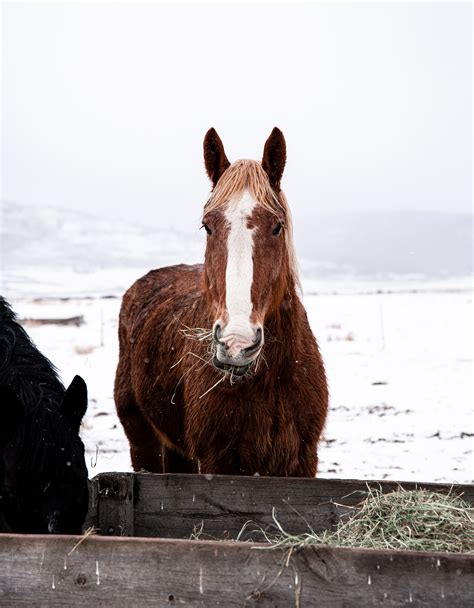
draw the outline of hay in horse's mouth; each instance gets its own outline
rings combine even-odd
[[[245,375],[250,368],[253,363],[253,360],[251,363],[241,366],[236,366],[223,363],[218,359],[216,355],[214,355],[213,360],[213,365],[217,368],[230,374],[240,377]]]

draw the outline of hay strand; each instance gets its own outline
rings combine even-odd
[[[350,513],[344,515],[335,530],[327,530],[318,535],[311,528],[307,533],[300,535],[293,535],[284,530],[278,521],[275,508],[272,513],[274,531],[257,529],[271,548],[296,549],[321,544],[342,547],[359,547],[394,550],[431,551],[459,553],[464,552],[474,552],[474,509],[460,497],[451,493],[443,494],[420,489],[407,491],[402,488],[384,495],[380,489],[369,487],[366,498]]]

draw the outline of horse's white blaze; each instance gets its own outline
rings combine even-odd
[[[226,288],[226,307],[228,315],[228,322],[223,332],[222,337],[229,349],[229,354],[233,356],[237,355],[241,349],[250,345],[254,339],[254,332],[250,319],[252,311],[251,293],[253,278],[253,229],[248,227],[248,222],[256,203],[248,191],[244,191],[241,198],[230,202],[225,214],[227,220],[230,226],[227,245]]]

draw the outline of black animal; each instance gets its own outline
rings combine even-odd
[[[88,502],[88,475],[84,455],[84,446],[79,436],[79,427],[87,406],[87,388],[83,379],[76,376],[67,390],[60,381],[56,370],[49,360],[40,353],[18,322],[8,303],[0,296],[0,532],[39,533],[80,533],[86,515]]]

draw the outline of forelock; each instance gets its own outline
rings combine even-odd
[[[267,175],[262,167],[260,162],[253,160],[238,160],[228,167],[219,180],[204,208],[204,214],[219,209],[225,208],[229,203],[242,195],[244,190],[248,190],[256,203],[276,215],[287,214],[286,199],[281,199],[273,190],[271,186]]]

